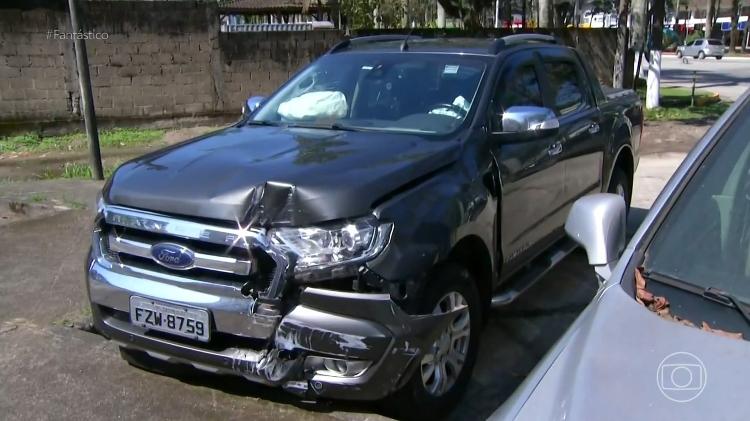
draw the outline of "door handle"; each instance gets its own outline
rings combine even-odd
[[[557,155],[561,153],[563,149],[562,143],[560,141],[556,141],[548,148],[548,152],[549,156],[553,156]]]
[[[588,132],[591,134],[596,134],[600,132],[600,127],[598,123],[592,123],[589,127]]]

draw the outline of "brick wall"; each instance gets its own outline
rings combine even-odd
[[[237,115],[244,100],[253,95],[268,95],[303,66],[313,60],[344,37],[340,31],[246,33],[220,33],[216,2],[126,1],[81,1],[81,21],[93,33],[106,34],[107,38],[86,41],[97,116],[103,121],[119,124],[135,121]],[[69,32],[69,21],[64,0],[27,0],[13,1],[15,9],[0,2],[0,133],[64,122],[79,123],[81,115],[75,55],[71,39],[54,39],[51,31]],[[616,36],[614,31],[600,30],[562,31],[558,35],[572,45],[579,47],[590,60],[601,80],[607,83],[611,82]],[[490,30],[477,34],[454,31],[424,30],[422,35],[461,35],[498,36],[506,33]]]

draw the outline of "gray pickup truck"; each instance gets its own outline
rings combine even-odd
[[[586,194],[609,191],[630,199],[642,127],[642,110],[638,97],[629,91],[604,91],[578,52],[542,35],[516,35],[497,39],[426,39],[404,36],[378,36],[346,40],[302,70],[268,99],[254,97],[246,103],[243,119],[231,127],[154,152],[123,164],[106,183],[99,201],[86,279],[96,328],[121,346],[122,355],[132,364],[149,369],[165,363],[187,364],[204,371],[232,374],[292,392],[306,399],[384,400],[402,418],[417,418],[445,414],[465,390],[476,358],[483,323],[491,306],[509,303],[574,247],[564,238],[564,220],[574,201]]]

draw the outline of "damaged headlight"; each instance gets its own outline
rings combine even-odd
[[[392,224],[388,223],[380,223],[373,217],[369,217],[328,226],[295,228],[281,228],[272,230],[270,234],[273,242],[297,256],[296,271],[328,268],[342,264],[363,261],[373,258],[384,248],[391,234]]]

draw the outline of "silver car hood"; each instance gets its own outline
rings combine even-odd
[[[618,283],[601,292],[511,397],[489,419],[544,420],[570,420],[603,419],[611,420],[660,419],[702,420],[707,419],[744,419],[750,412],[750,400],[747,395],[750,378],[750,342],[723,337],[663,319],[636,302]],[[698,378],[688,387],[703,386],[702,391],[668,390],[662,391],[659,384],[674,388],[669,375],[676,367],[674,357],[666,358],[675,353],[691,353],[705,366],[703,379]],[[700,367],[686,367],[678,370],[688,369],[699,376]],[[691,361],[680,359],[677,366]],[[693,397],[689,402],[675,402]]]

